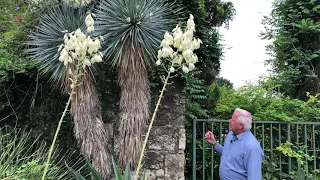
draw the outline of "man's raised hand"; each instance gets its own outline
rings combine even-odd
[[[210,143],[212,145],[218,144],[217,143],[216,139],[214,135],[211,131],[208,130],[206,134],[205,133],[205,138],[209,144]]]

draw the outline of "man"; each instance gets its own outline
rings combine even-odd
[[[212,132],[208,131],[205,135],[207,142],[210,143],[221,157],[219,171],[219,175],[221,180],[262,180],[262,162],[264,155],[263,151],[259,143],[250,130],[252,126],[252,119],[251,115],[248,111],[238,108],[234,112],[231,119],[228,121],[230,125],[228,134],[225,139],[224,146],[220,145],[215,138]]]

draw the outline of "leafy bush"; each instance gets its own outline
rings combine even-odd
[[[207,102],[215,104],[210,110],[210,115],[216,119],[229,119],[231,116],[235,108],[239,107],[247,110],[252,113],[254,120],[258,120],[279,121],[306,121],[316,122],[320,120],[320,102],[318,99],[319,95],[313,96],[307,93],[308,100],[304,101],[287,97],[280,93],[275,92],[270,89],[267,89],[261,86],[250,85],[243,87],[238,90],[230,89],[225,87],[221,87],[213,83],[209,88],[208,98],[213,100],[217,93],[218,92],[213,92],[218,88],[219,98],[214,102]]]
[[[287,142],[280,145],[277,149],[279,151],[286,156],[291,157],[295,159],[297,163],[294,166],[290,173],[292,178],[295,180],[304,180],[319,179],[319,171],[318,169],[310,170],[310,166],[307,162],[312,161],[317,157],[311,156],[305,153],[305,145],[298,145],[291,143],[287,141]]]

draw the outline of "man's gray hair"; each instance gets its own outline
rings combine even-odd
[[[237,120],[238,123],[242,123],[244,126],[244,130],[246,131],[251,129],[252,125],[252,118],[251,113],[245,110],[238,108],[233,112],[236,113],[236,112],[239,113]]]

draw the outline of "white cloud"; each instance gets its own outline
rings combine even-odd
[[[245,85],[245,81],[256,83],[260,75],[267,74],[267,67],[264,66],[264,60],[269,59],[269,57],[266,53],[265,46],[271,42],[260,39],[259,35],[263,28],[261,22],[264,15],[268,15],[271,11],[271,0],[229,0],[233,3],[236,10],[236,15],[234,21],[230,22],[229,29],[220,28],[220,32],[223,36],[223,44],[231,48],[225,50],[224,58],[221,62],[221,69],[220,76],[230,80],[236,88]]]

